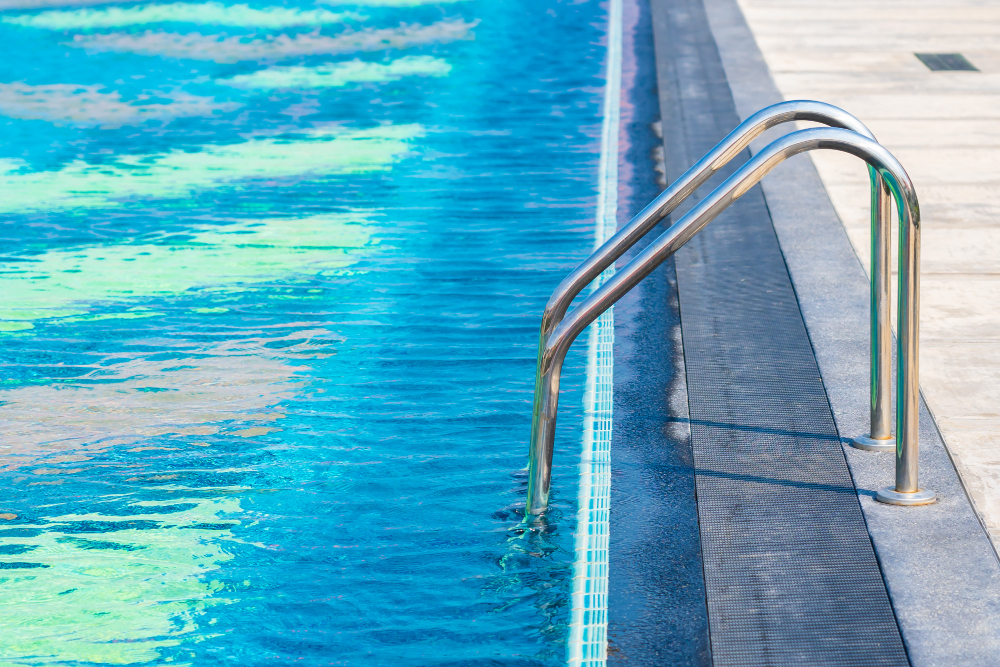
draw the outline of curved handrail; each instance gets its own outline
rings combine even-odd
[[[785,123],[799,120],[816,122],[853,131],[874,141],[875,137],[863,123],[851,114],[830,104],[806,100],[793,100],[772,105],[757,112],[744,121],[587,258],[558,285],[546,305],[542,315],[538,351],[539,363],[549,337],[563,319],[573,300],[579,293],[673,211],[698,188],[745,149],[756,138],[769,129]],[[869,167],[871,185],[872,269],[872,305],[871,424],[867,447],[878,450],[880,442],[890,442],[891,436],[891,329],[889,323],[889,274],[890,198],[877,172]],[[541,377],[536,376],[536,386]]]
[[[882,489],[878,495],[880,500],[902,504],[920,504],[934,501],[934,493],[918,489],[918,369],[917,365],[919,252],[919,204],[910,179],[898,161],[880,144],[849,130],[833,128],[818,128],[798,131],[776,140],[750,160],[634,258],[613,277],[593,292],[552,331],[540,356],[536,389],[529,459],[529,473],[526,517],[544,512],[548,501],[561,369],[566,354],[572,342],[586,327],[681,247],[698,232],[784,160],[800,153],[817,149],[831,149],[849,153],[862,159],[877,172],[895,200],[900,224],[897,392],[896,484],[894,490]]]

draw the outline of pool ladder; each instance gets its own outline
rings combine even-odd
[[[790,101],[770,106],[749,117],[616,233],[559,284],[543,311],[539,344],[529,456],[526,518],[546,512],[549,498],[552,459],[562,365],[570,345],[583,330],[779,164],[797,154],[817,149],[832,149],[852,154],[867,162],[871,184],[871,376],[870,433],[850,442],[859,449],[896,452],[895,486],[877,491],[876,500],[894,505],[921,505],[935,502],[935,493],[918,486],[919,402],[918,365],[920,213],[916,194],[906,171],[857,118],[834,106],[816,101]],[[572,299],[684,201],[694,191],[768,129],[792,121],[812,121],[829,126],[791,132],[765,147],[590,295],[570,313]],[[891,416],[890,236],[892,199],[896,204],[899,222],[897,350],[896,437],[892,437]]]

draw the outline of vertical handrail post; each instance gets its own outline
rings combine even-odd
[[[544,344],[539,353],[536,375],[532,427],[529,453],[527,499],[525,511],[525,519],[543,513],[547,508],[549,499],[556,418],[558,409],[559,387],[562,363],[562,359],[546,365],[545,352],[547,348]]]
[[[893,195],[896,200],[899,220],[899,231],[897,339],[896,444],[895,486],[878,490],[875,498],[880,502],[896,505],[924,505],[936,502],[936,493],[919,487],[919,301],[920,241],[920,227],[919,210],[915,201],[907,208],[901,195],[894,190]]]
[[[871,311],[870,324],[872,340],[871,362],[872,366],[871,378],[870,421],[870,437],[875,440],[892,440],[892,342],[891,319],[891,211],[892,201],[890,191],[879,176],[878,182],[872,186],[879,193],[872,205],[876,212],[873,216]]]
[[[869,434],[856,437],[849,442],[853,447],[870,451],[895,451],[896,445],[892,428],[892,377],[891,282],[890,266],[891,260],[891,216],[892,196],[890,190],[876,170],[868,164],[871,186],[870,325],[870,419]]]

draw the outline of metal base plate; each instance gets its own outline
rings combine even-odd
[[[909,493],[901,493],[896,491],[891,487],[886,487],[878,491],[876,495],[876,500],[886,504],[907,506],[926,505],[936,502],[936,493],[930,490],[922,489],[915,492]]]
[[[861,450],[881,452],[894,452],[896,448],[896,441],[894,437],[886,439],[874,439],[868,436],[858,436],[850,441],[851,446]]]

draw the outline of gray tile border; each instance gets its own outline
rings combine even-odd
[[[918,508],[890,507],[874,502],[874,490],[892,484],[893,455],[866,453],[844,446],[865,516],[910,657],[916,667],[939,665],[996,665],[1000,659],[1000,565],[926,406],[921,413],[921,484],[938,492],[940,499],[936,505]],[[763,181],[763,190],[795,288],[842,439],[864,433],[867,428],[868,280],[810,158],[801,155],[778,168]],[[704,0],[740,118],[782,99],[736,0]],[[864,623],[864,610],[858,610],[858,623]]]

